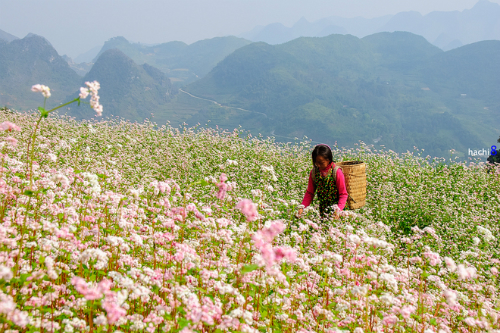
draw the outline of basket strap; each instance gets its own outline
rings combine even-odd
[[[332,174],[334,178],[335,184],[336,182],[336,174],[338,169],[341,168],[341,167],[337,165],[332,171]]]
[[[336,166],[333,171],[333,174],[335,182],[336,182],[336,174],[338,169],[342,167],[339,166]],[[356,203],[357,203],[356,200],[353,199],[352,196],[351,197],[349,193],[347,193],[349,198],[355,202]],[[349,173],[349,175],[354,175],[350,173]],[[344,171],[343,168],[342,171]]]

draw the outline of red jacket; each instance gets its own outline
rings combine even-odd
[[[336,175],[336,184],[338,191],[339,199],[338,206],[340,210],[344,210],[348,196],[346,189],[345,183],[345,179],[341,168],[338,168]],[[312,176],[310,172],[309,176],[309,180],[307,189],[303,199],[302,204],[305,208],[310,205],[313,199],[315,191],[315,185],[312,179]],[[322,176],[327,175],[331,168],[335,168],[335,164],[332,162],[328,167],[320,171]]]

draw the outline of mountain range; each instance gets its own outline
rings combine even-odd
[[[351,34],[361,38],[379,32],[407,31],[425,37],[428,41],[446,51],[464,45],[484,40],[500,40],[500,5],[486,0],[480,0],[473,8],[462,11],[450,11],[446,12],[436,11],[423,15],[418,12],[413,11],[369,19],[358,17],[353,18],[329,17],[313,22],[309,22],[303,17],[289,29],[280,23],[275,23],[264,26],[259,26],[239,36],[255,42],[261,41],[271,44],[281,44],[300,37],[322,37],[332,34]]]
[[[84,82],[98,80],[101,84],[100,96],[102,104],[106,106],[107,113],[117,115],[131,119],[143,119],[165,106],[169,102],[172,91],[170,80],[163,72],[147,64],[138,65],[119,50],[115,49],[108,50],[102,53],[90,70],[83,78],[73,71],[63,57],[59,56],[54,48],[45,38],[35,35],[29,35],[22,39],[15,39],[9,43],[0,40],[0,105],[15,109],[35,109],[43,104],[43,97],[30,91],[31,86],[38,83],[50,86],[52,95],[47,101],[47,107],[51,108],[55,106],[78,96],[79,87],[84,86]],[[84,102],[80,107],[71,106],[63,111],[80,119],[89,118],[94,114]]]
[[[81,79],[69,66],[67,62],[63,59],[46,39],[42,37],[34,35],[29,35],[22,39],[13,39],[10,43],[0,39],[0,105],[5,106],[26,109],[30,109],[38,107],[43,100],[41,100],[39,94],[34,94],[30,89],[32,85],[39,83],[49,86],[52,94],[51,101],[60,102],[67,96],[78,88],[78,84]]]
[[[6,32],[2,30],[0,30],[0,40],[7,41],[5,42],[10,42],[14,40],[19,39],[19,38]]]
[[[190,58],[184,43],[166,43],[156,47],[130,43],[121,37],[110,40],[95,59],[85,76],[77,75],[68,63],[70,59],[61,57],[47,40],[40,36],[29,35],[22,39],[0,40],[0,105],[16,109],[33,109],[42,104],[44,98],[30,91],[32,84],[41,83],[51,87],[53,96],[47,102],[54,106],[76,96],[84,82],[96,80],[101,83],[101,99],[106,115],[120,116],[135,122],[149,117],[159,124],[169,122],[175,126],[186,122],[190,124],[211,124],[230,129],[241,126],[254,134],[273,135],[280,141],[307,136],[315,142],[337,143],[341,146],[351,146],[360,140],[383,145],[400,153],[417,146],[436,156],[447,156],[450,148],[465,153],[468,148],[479,149],[492,145],[499,135],[500,111],[500,69],[499,65],[500,41],[482,41],[444,52],[421,36],[405,32],[375,34],[360,38],[350,35],[335,34],[324,37],[302,37],[280,45],[253,43],[234,37],[212,39],[197,43]],[[85,105],[61,110],[79,119],[94,117],[94,112]],[[188,84],[190,75],[171,77],[181,67],[188,73],[198,73],[199,79]]]
[[[240,48],[221,62],[205,77],[185,87],[184,90],[192,95],[253,112],[237,112],[234,108],[230,117],[237,119],[245,128],[285,137],[301,137],[305,135],[318,142],[336,142],[340,145],[350,146],[359,140],[371,143],[375,142],[400,152],[415,146],[423,147],[432,155],[445,156],[451,147],[463,152],[469,147],[485,147],[500,135],[498,125],[500,121],[500,95],[496,92],[500,86],[500,67],[498,63],[500,51],[500,41],[482,41],[444,52],[421,37],[407,32],[374,34],[360,39],[351,35],[332,35],[321,38],[301,38],[279,45],[255,43]],[[203,121],[216,117],[218,110],[213,110],[202,117],[193,120]]]
[[[111,39],[106,42],[91,62],[95,62],[104,51],[111,49],[119,49],[138,64],[142,64],[146,63],[159,69],[168,75],[173,83],[180,86],[192,82],[205,75],[219,62],[238,48],[250,44],[250,41],[232,36],[226,37],[218,37],[199,41],[188,45],[182,42],[170,42],[152,46],[148,46],[140,43],[131,43],[123,37],[116,37]]]

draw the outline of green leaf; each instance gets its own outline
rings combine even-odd
[[[243,272],[241,273],[248,273],[253,271],[259,268],[259,266],[255,264],[251,264],[249,265],[243,266],[241,271]]]
[[[30,190],[26,190],[22,193],[25,195],[32,197],[34,193],[34,192]]]
[[[40,256],[39,260],[39,264],[42,265],[43,265],[45,261],[45,257],[44,256]]]
[[[437,322],[435,318],[431,318],[429,322],[430,322],[431,325],[437,326]]]
[[[210,183],[203,179],[200,181],[201,185],[202,186],[206,186],[210,185]]]
[[[47,118],[49,114],[49,112],[42,107],[38,107],[38,109],[40,112],[42,117]]]
[[[189,323],[189,321],[188,320],[184,318],[180,318],[178,321],[179,323],[179,328],[182,329],[188,325]]]
[[[199,180],[192,183],[191,186],[197,185],[206,186],[211,184],[209,183],[203,179],[201,180]]]
[[[21,274],[20,277],[20,282],[24,284],[29,276],[31,275],[29,274]]]

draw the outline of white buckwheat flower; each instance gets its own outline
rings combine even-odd
[[[31,89],[34,92],[41,92],[44,97],[47,98],[51,96],[50,89],[49,87],[44,85],[36,84],[37,85],[33,85]]]

